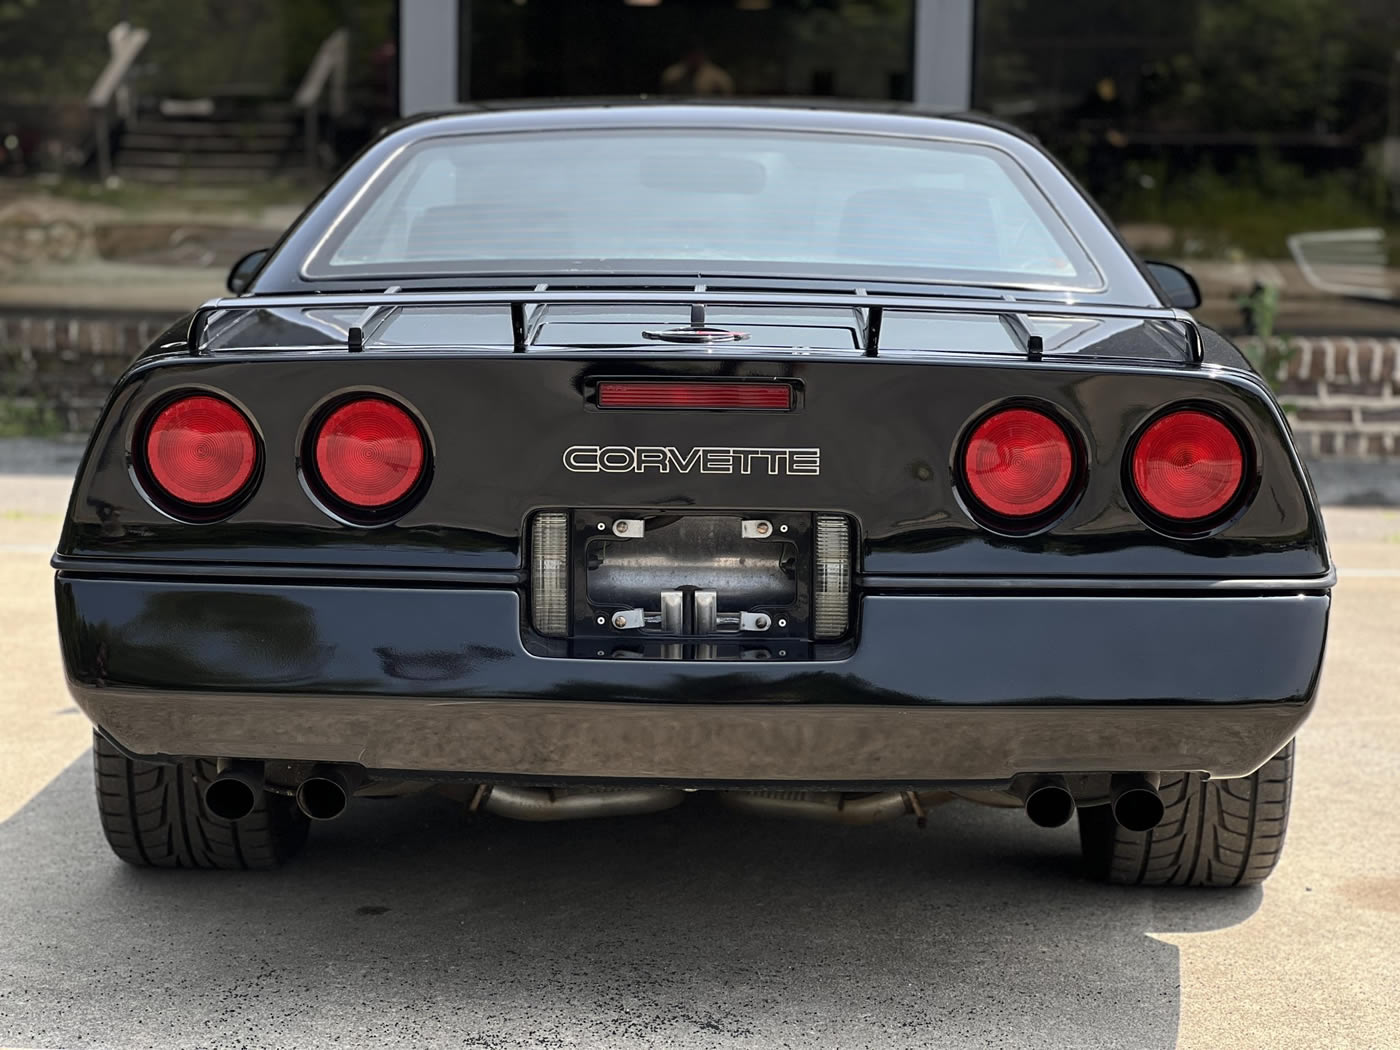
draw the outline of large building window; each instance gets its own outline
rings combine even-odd
[[[974,105],[1032,131],[1067,164],[1116,221],[1129,245],[1145,256],[1186,262],[1203,286],[1202,319],[1237,335],[1253,334],[1257,367],[1275,379],[1300,345],[1289,338],[1391,338],[1400,323],[1400,53],[1400,5],[1393,0],[1185,0],[1172,4],[1125,4],[1112,0],[1049,4],[1032,0],[978,0]],[[1346,438],[1349,449],[1381,440],[1357,431]],[[1320,422],[1301,420],[1314,429],[1305,448],[1317,452]]]
[[[1188,0],[1173,4],[1123,4],[1115,0],[1049,4],[1031,0],[978,0],[974,105],[1035,132],[1068,164],[1119,221],[1158,224],[1170,242],[1159,247],[1181,255],[1285,257],[1285,236],[1300,229],[1395,222],[1396,144],[1385,144],[1400,133],[1400,6],[1392,0]]]
[[[461,0],[461,98],[468,99],[661,95],[694,96],[831,96],[907,100],[912,94],[913,0],[589,0]]]

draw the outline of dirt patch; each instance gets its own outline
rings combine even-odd
[[[1400,877],[1370,877],[1350,880],[1341,885],[1341,893],[1352,904],[1369,910],[1393,913],[1400,913]]]

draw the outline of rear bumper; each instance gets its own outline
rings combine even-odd
[[[300,761],[356,762],[375,770],[517,778],[622,778],[672,782],[934,783],[1003,781],[1019,773],[1199,769],[1224,778],[1249,774],[1295,734],[1315,700],[1330,598],[1324,593],[1211,596],[872,594],[860,600],[860,641],[851,657],[836,661],[683,662],[540,658],[523,648],[518,595],[505,589],[225,582],[60,575],[57,582],[60,631],[70,688],[81,707],[119,746],[143,756],[195,754]]]

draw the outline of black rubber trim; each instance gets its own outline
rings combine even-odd
[[[64,575],[88,578],[131,577],[150,579],[173,578],[188,580],[287,580],[327,586],[389,585],[412,583],[470,586],[517,587],[528,579],[524,571],[499,571],[294,565],[185,563],[168,561],[103,559],[55,554],[50,565]]]
[[[852,585],[866,592],[972,593],[1037,592],[1093,593],[1110,592],[1193,594],[1203,595],[1246,592],[1251,593],[1322,593],[1337,584],[1337,573],[1334,567],[1323,576],[1278,578],[1122,577],[1058,577],[950,576],[942,577],[856,574]]]
[[[292,580],[330,586],[374,583],[397,584],[409,583],[517,587],[529,581],[525,570],[505,571],[251,564],[243,565],[154,560],[100,559],[82,556],[54,554],[50,566],[66,575],[90,578],[123,577],[199,579]],[[855,573],[852,585],[865,592],[963,593],[1044,592],[1090,593],[1103,592],[1172,593],[1319,593],[1331,589],[1338,582],[1335,568],[1322,576],[1274,578],[1122,577],[940,576],[911,576]]]

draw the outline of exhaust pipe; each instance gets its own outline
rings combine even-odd
[[[678,789],[656,788],[624,788],[612,790],[590,789],[553,789],[495,785],[488,788],[484,798],[479,797],[474,806],[497,815],[518,820],[538,822],[653,813],[672,808],[684,801],[687,793]]]
[[[258,804],[263,794],[263,770],[260,763],[232,760],[220,762],[217,774],[205,787],[203,797],[205,808],[216,817],[228,821],[238,821],[248,816]]]
[[[798,817],[848,825],[870,825],[912,814],[923,820],[925,808],[948,800],[951,796],[945,792],[888,791],[850,798],[838,792],[771,791],[721,791],[718,798],[729,808],[763,816]]]
[[[1111,812],[1117,823],[1127,831],[1144,832],[1154,829],[1161,823],[1165,812],[1164,805],[1158,792],[1159,774],[1115,774],[1111,779]]]
[[[354,790],[354,785],[343,769],[332,766],[321,766],[315,768],[310,775],[298,785],[295,794],[295,801],[302,813],[312,820],[323,821],[332,820],[342,815]]]
[[[1055,828],[1065,825],[1076,813],[1076,803],[1063,778],[1059,776],[1043,776],[1034,778],[1027,782],[1020,792],[1026,814],[1033,823],[1042,828]]]

